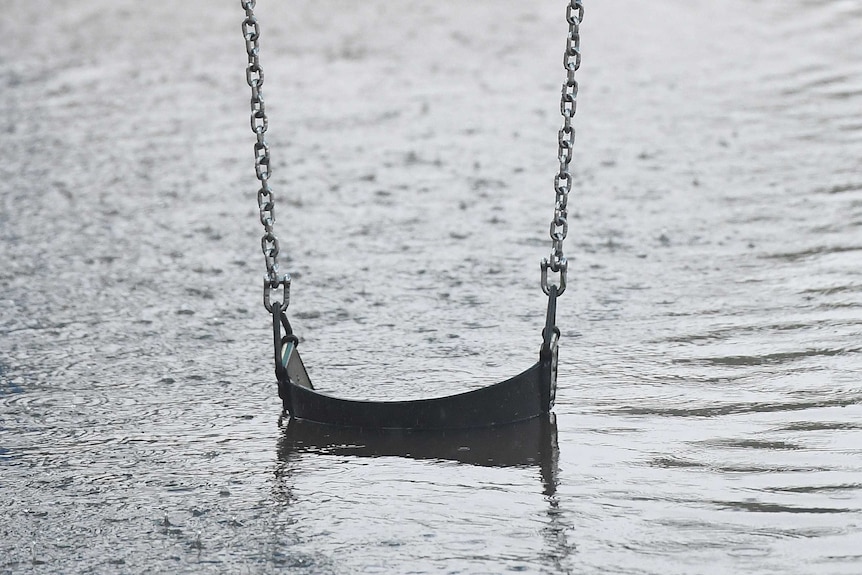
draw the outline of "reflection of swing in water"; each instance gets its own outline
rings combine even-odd
[[[435,430],[356,429],[333,426],[324,426],[295,419],[289,421],[279,441],[278,454],[280,460],[285,461],[294,453],[312,453],[328,455],[367,457],[396,456],[419,460],[445,460],[480,466],[497,467],[541,467],[545,494],[552,495],[555,489],[554,477],[558,453],[556,423],[551,413],[525,421],[501,426],[471,429]]]
[[[381,457],[397,457],[418,460],[454,461],[462,464],[501,468],[539,468],[543,495],[548,505],[546,512],[548,519],[541,532],[546,546],[541,559],[552,563],[556,572],[569,572],[565,567],[576,549],[569,541],[567,533],[572,527],[565,519],[557,497],[559,453],[556,422],[553,414],[544,414],[530,420],[483,429],[439,430],[407,430],[351,429],[334,426],[324,426],[292,418],[284,429],[277,446],[279,465],[276,476],[282,496],[291,499],[292,476],[307,472],[317,466],[297,465],[297,460],[305,455],[376,458]]]
[[[555,206],[550,231],[553,247],[550,257],[541,262],[541,286],[548,299],[547,314],[538,361],[533,366],[510,379],[478,390],[445,397],[408,401],[377,402],[345,400],[317,392],[311,383],[297,349],[298,340],[292,331],[286,312],[289,302],[290,276],[280,274],[278,261],[279,243],[274,233],[274,199],[270,183],[270,152],[265,139],[268,123],[262,91],[264,77],[259,58],[259,24],[254,14],[255,0],[240,0],[246,14],[242,27],[248,56],[247,81],[251,89],[251,127],[257,138],[254,148],[256,177],[261,182],[257,195],[261,221],[265,230],[261,242],[267,270],[264,280],[264,306],[272,314],[276,373],[284,415],[315,422],[348,427],[414,429],[453,429],[487,427],[526,420],[548,413],[553,406],[556,386],[559,330],[556,326],[556,298],[566,290],[567,261],[563,251],[563,242],[567,234],[567,203],[572,181],[569,165],[572,159],[574,132],[572,121],[575,113],[578,87],[574,72],[580,67],[579,26],[583,16],[582,0],[569,0],[566,18],[570,28],[563,60],[567,78],[562,87],[561,110],[564,122],[558,134],[560,168],[555,177]],[[273,300],[272,293],[282,288],[281,301]],[[559,275],[554,279],[549,277],[550,273]]]

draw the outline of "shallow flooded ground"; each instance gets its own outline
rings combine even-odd
[[[858,574],[862,555],[862,7],[848,0],[589,2],[584,27],[573,218],[569,232],[570,287],[559,303],[562,355],[555,418],[510,430],[445,438],[324,435],[299,425],[278,429],[267,314],[259,301],[262,274],[239,1],[147,2],[91,0],[62,4],[41,0],[19,4],[0,21],[0,504],[0,573],[421,573]],[[536,359],[543,313],[537,263],[548,251],[565,27],[563,2],[374,2],[259,2],[280,238],[294,282],[291,316],[317,388],[350,397],[397,398],[437,395],[475,387],[515,374]]]

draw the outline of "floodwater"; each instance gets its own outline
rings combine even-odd
[[[95,0],[62,3],[32,0],[5,12],[0,30],[0,573],[299,573],[858,574],[862,567],[862,8],[855,0],[589,1],[583,29],[574,208],[566,249],[571,261],[570,286],[558,304],[562,354],[555,418],[516,428],[436,437],[335,433],[295,424],[279,429],[267,315],[260,302],[262,273],[239,2]],[[294,282],[291,317],[317,388],[348,397],[419,397],[459,391],[508,377],[532,364],[538,351],[544,301],[538,286],[538,261],[548,252],[564,40],[563,1],[259,2],[280,239]]]

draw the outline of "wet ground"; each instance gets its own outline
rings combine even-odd
[[[262,272],[238,2],[33,1],[19,4],[0,21],[0,504],[0,573],[662,573],[852,574],[862,571],[862,10],[849,0],[661,1],[642,6],[616,0],[590,2],[584,27],[573,218],[569,236],[570,288],[560,301],[562,361],[555,419],[506,432],[440,438],[328,436],[298,426],[279,430],[266,314],[259,299]],[[291,316],[318,388],[351,397],[419,397],[468,389],[512,375],[535,361],[544,302],[538,286],[538,261],[548,253],[564,28],[562,2],[374,2],[260,2],[279,233],[295,280]]]

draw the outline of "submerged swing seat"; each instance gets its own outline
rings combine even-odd
[[[555,400],[557,371],[559,330],[555,325],[556,287],[552,285],[539,359],[534,365],[510,379],[475,390],[437,398],[397,401],[368,401],[343,399],[316,391],[310,380],[297,348],[298,341],[278,303],[274,306],[273,323],[276,375],[285,415],[322,424],[359,428],[437,430],[491,427],[527,420],[550,412]]]

